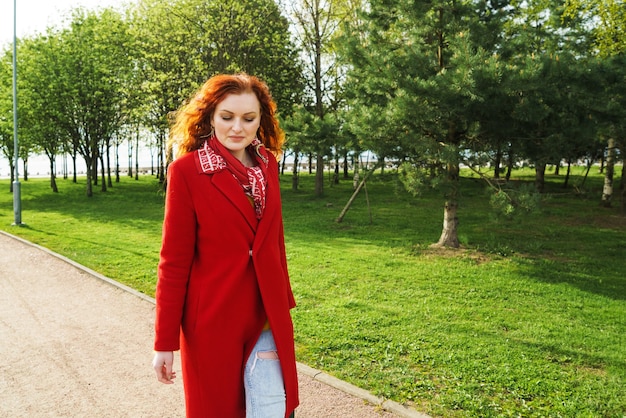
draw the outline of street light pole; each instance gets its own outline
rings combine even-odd
[[[14,225],[18,226],[22,224],[21,219],[21,188],[19,180],[19,174],[18,161],[19,157],[18,138],[18,117],[17,94],[17,61],[16,57],[17,53],[16,42],[17,37],[16,34],[17,19],[16,6],[17,0],[14,0],[13,45],[13,110],[14,144],[14,163],[15,175],[13,185],[13,197],[14,219]]]

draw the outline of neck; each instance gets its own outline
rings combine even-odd
[[[235,153],[231,152],[232,155],[244,165],[244,167],[253,167],[255,164],[254,160],[253,160],[248,151],[247,148],[246,148]]]

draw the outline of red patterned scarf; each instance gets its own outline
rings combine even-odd
[[[236,158],[219,142],[215,136],[204,142],[203,147],[198,150],[200,162],[202,169],[205,173],[212,173],[225,169],[229,170],[238,181],[246,194],[253,199],[257,219],[261,219],[265,208],[266,198],[266,190],[267,182],[266,178],[268,162],[268,158],[267,151],[261,142],[255,138],[247,150],[257,164],[253,167],[246,167]]]

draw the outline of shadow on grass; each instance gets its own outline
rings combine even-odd
[[[74,183],[68,180],[59,183],[59,193],[53,193],[39,182],[31,181],[22,187],[22,211],[30,214],[33,219],[25,223],[34,225],[37,221],[37,214],[46,212],[59,213],[66,217],[74,219],[80,222],[85,220],[107,223],[111,222],[119,223],[121,227],[146,228],[153,228],[156,222],[162,222],[164,202],[163,192],[161,186],[155,178],[143,178],[139,181],[126,179],[103,192],[95,187],[93,197],[85,196],[84,184]]]
[[[533,258],[522,258],[516,257],[521,273],[531,279],[545,283],[554,284],[566,284],[585,292],[603,296],[615,300],[626,300],[626,279],[623,274],[626,269],[623,261],[618,262],[614,259],[606,260],[613,268],[603,267],[601,276],[592,267],[603,260],[586,261],[582,260],[563,260],[559,261]]]
[[[551,362],[563,366],[568,366],[573,365],[595,375],[605,375],[607,372],[607,365],[610,365],[611,369],[620,372],[621,376],[626,378],[626,361],[621,358],[606,358],[598,355],[594,355],[587,351],[580,349],[569,348],[548,343],[531,342],[527,341],[517,341],[519,343],[547,354],[546,359]]]

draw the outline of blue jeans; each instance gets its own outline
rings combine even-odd
[[[281,367],[274,339],[270,329],[262,332],[246,363],[244,375],[244,381],[246,404],[246,418],[283,418],[286,410],[286,399]]]

